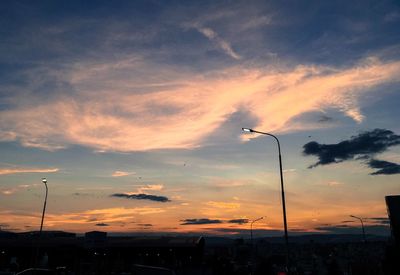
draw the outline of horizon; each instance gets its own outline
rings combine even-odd
[[[386,236],[391,234],[384,196],[400,194],[400,127],[398,122],[400,95],[400,5],[397,1],[351,3],[310,1],[306,4],[254,1],[122,1],[117,3],[69,1],[65,3],[46,1],[35,3],[21,0],[0,3],[2,41],[0,45],[0,155],[0,230],[16,232],[39,230],[45,192],[42,178],[46,178],[49,192],[43,227],[44,231],[60,230],[79,233],[93,231],[187,234],[195,233],[234,236],[248,231],[253,220],[264,217],[253,225],[253,232],[275,234],[283,232],[279,161],[276,141],[271,137],[255,133],[242,133],[242,127],[277,135],[281,147],[289,237],[300,232],[307,234],[347,234],[361,231],[360,221],[350,215],[363,218],[367,234]]]

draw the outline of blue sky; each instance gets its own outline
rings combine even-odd
[[[0,155],[0,187],[2,227],[18,231],[34,230],[39,222],[43,194],[42,177],[47,177],[50,191],[45,229],[60,229],[81,232],[98,228],[118,232],[193,232],[234,234],[248,229],[248,223],[229,223],[233,220],[250,220],[267,215],[258,225],[264,234],[272,234],[282,229],[277,148],[272,138],[241,133],[242,126],[276,134],[281,141],[287,198],[289,230],[300,232],[353,232],[357,225],[346,221],[350,214],[371,218],[386,218],[385,195],[398,193],[400,155],[398,143],[400,131],[397,120],[399,116],[400,42],[400,5],[394,1],[286,1],[105,1],[12,1],[0,3]],[[305,149],[312,140],[322,148],[338,148],[346,151],[346,158],[334,151],[328,151],[335,161],[311,168],[323,151],[307,154]],[[388,234],[387,224],[375,219],[366,222],[375,233]],[[374,135],[360,151],[355,150],[357,137],[362,140],[372,134],[375,128],[390,134]],[[372,144],[385,144],[382,149],[376,148]],[[187,219],[200,224],[184,224]],[[341,147],[343,141],[353,146]]]

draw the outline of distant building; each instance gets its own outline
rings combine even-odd
[[[389,216],[392,235],[392,236],[397,244],[400,244],[400,195],[393,195],[391,196],[387,196],[385,197],[387,208],[388,216]]]

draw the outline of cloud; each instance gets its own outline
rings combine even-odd
[[[301,114],[335,108],[359,123],[364,117],[360,110],[359,98],[367,93],[377,90],[372,88],[400,79],[400,62],[389,62],[383,63],[375,59],[349,68],[341,68],[305,65],[288,68],[267,68],[231,67],[214,71],[210,71],[206,74],[192,73],[181,69],[148,62],[139,57],[124,56],[119,59],[82,60],[78,63],[68,64],[61,68],[39,68],[20,74],[27,81],[14,89],[27,92],[16,92],[11,95],[14,104],[0,110],[0,139],[4,141],[19,141],[23,146],[54,150],[76,144],[100,150],[127,152],[160,149],[192,149],[203,145],[206,139],[220,127],[234,114],[240,110],[249,114],[256,121],[254,127],[265,129],[278,133],[328,127],[323,123],[311,124],[294,120]],[[54,73],[61,85],[71,87],[73,92],[59,92],[48,98],[48,93],[38,94],[34,91],[45,89],[47,81],[54,79]]]
[[[0,168],[0,175],[14,174],[21,173],[52,173],[57,172],[60,170],[57,168]]]
[[[233,209],[240,208],[240,203],[221,202],[214,201],[210,201],[205,203],[207,206],[216,207],[214,208],[229,209]]]
[[[147,200],[159,202],[168,202],[170,201],[167,197],[163,196],[152,195],[146,194],[140,193],[142,194],[133,194],[115,193],[117,194],[112,194],[111,197],[115,197],[122,198],[140,200]]]
[[[10,189],[5,189],[1,190],[1,193],[4,195],[11,195],[18,191],[18,189],[14,188]]]
[[[136,173],[134,172],[133,172],[117,171],[119,170],[115,171],[112,173],[112,177],[121,177],[131,175]]]
[[[138,188],[138,192],[141,193],[145,192],[146,191],[159,191],[163,189],[164,187],[164,185],[162,184],[155,184],[153,185],[148,185],[141,187]]]
[[[374,159],[372,159],[367,163],[371,168],[378,169],[378,170],[370,174],[373,175],[385,175],[400,174],[400,165],[392,162]]]
[[[4,195],[11,195],[20,191],[24,189],[26,189],[30,187],[36,187],[40,185],[38,184],[32,184],[30,185],[26,184],[22,184],[12,188],[0,188],[0,193]]]
[[[385,225],[389,225],[390,223],[390,222],[389,218],[385,217],[374,217],[370,218],[366,218],[366,220],[371,221],[371,222],[380,224]]]
[[[356,221],[352,220],[346,220],[342,221],[342,223],[353,223]]]
[[[341,162],[347,160],[351,160],[357,158],[362,158],[369,157],[375,154],[385,152],[390,146],[400,145],[400,136],[393,133],[392,131],[384,129],[376,129],[371,131],[362,133],[347,140],[342,141],[336,144],[319,144],[318,142],[314,141],[308,143],[303,146],[303,155],[313,155],[318,157],[319,161],[308,168],[311,168],[320,165],[324,165]],[[380,168],[385,169],[387,164],[376,161],[369,165],[375,165],[375,168]],[[388,170],[393,172],[393,166]]]
[[[228,223],[241,224],[245,224],[249,222],[249,220],[247,219],[231,219],[233,220],[229,220]]]
[[[322,226],[316,227],[314,229],[318,231],[321,231],[325,233],[338,234],[361,234],[362,230],[361,227],[352,226],[348,225],[326,225]],[[365,230],[366,234],[385,235],[389,235],[389,226],[383,224],[381,225],[364,225]]]
[[[103,223],[98,223],[95,225],[101,227],[105,227],[109,226],[109,224]]]
[[[138,224],[138,226],[147,227],[151,227],[154,225],[150,224]]]
[[[195,225],[212,224],[217,224],[222,223],[222,221],[218,219],[214,219],[202,218],[200,219],[186,219],[181,221],[184,222],[180,224],[183,225]]]
[[[318,118],[318,122],[324,123],[329,122],[330,122],[334,119],[332,117],[325,115],[321,115],[319,119]]]
[[[328,186],[333,187],[343,185],[344,183],[336,181],[330,181],[329,183],[328,181]]]
[[[232,48],[230,44],[219,36],[215,31],[210,28],[201,27],[199,26],[195,26],[196,29],[202,34],[210,40],[215,42],[226,54],[237,60],[241,59],[241,56],[236,53]]]

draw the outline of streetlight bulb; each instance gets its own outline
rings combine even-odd
[[[46,178],[42,178],[42,183],[47,183],[47,179]]]
[[[253,132],[253,130],[249,128],[242,128],[242,131],[245,132]]]

